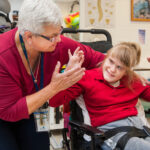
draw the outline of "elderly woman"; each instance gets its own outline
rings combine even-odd
[[[0,35],[0,150],[49,150],[49,140],[47,118],[47,101],[57,93],[69,87],[81,79],[81,78],[84,73],[84,68],[81,68],[81,63],[87,69],[94,68],[96,64],[104,59],[104,55],[95,51],[90,48],[72,40],[60,35],[62,30],[61,23],[61,13],[57,6],[50,0],[25,0],[19,12],[19,18],[18,27],[12,30]],[[80,57],[81,61],[80,65],[76,66],[62,74],[59,73],[60,67],[64,66],[69,61],[68,52],[69,48],[72,54],[76,50],[77,57]],[[82,51],[78,50],[82,48]],[[84,56],[84,62],[82,61]]]

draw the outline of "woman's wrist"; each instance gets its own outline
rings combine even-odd
[[[51,85],[51,82],[47,87],[47,91],[49,98],[49,99],[54,96],[59,92],[60,92],[56,87],[55,89],[53,85]]]

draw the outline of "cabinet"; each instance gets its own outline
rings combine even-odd
[[[50,120],[49,124],[50,122],[50,130],[63,129],[64,127],[64,120],[62,116],[61,118],[60,115],[61,112],[61,117],[63,114],[64,113],[60,110],[62,110],[62,106],[61,106],[58,108],[50,107],[50,112],[49,110],[50,116],[49,114],[50,118],[49,120]],[[59,118],[56,118],[57,117]]]

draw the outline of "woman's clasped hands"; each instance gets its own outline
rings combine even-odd
[[[57,63],[54,71],[52,77],[52,78],[50,85],[52,90],[53,88],[54,92],[58,92],[64,90],[68,88],[80,80],[84,74],[85,68],[83,68],[81,67],[84,60],[84,55],[82,50],[80,50],[80,47],[77,47],[77,48],[73,54],[71,54],[70,50],[68,50],[69,60],[68,64],[64,72],[65,73],[60,73],[59,70],[60,72],[60,67],[61,65],[59,61]]]

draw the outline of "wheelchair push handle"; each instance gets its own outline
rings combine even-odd
[[[62,34],[66,33],[70,33],[74,34],[82,32],[83,33],[99,34],[102,34],[106,36],[108,42],[109,41],[111,43],[112,43],[112,39],[110,34],[107,30],[103,29],[76,29],[68,28],[64,28],[62,32]]]

